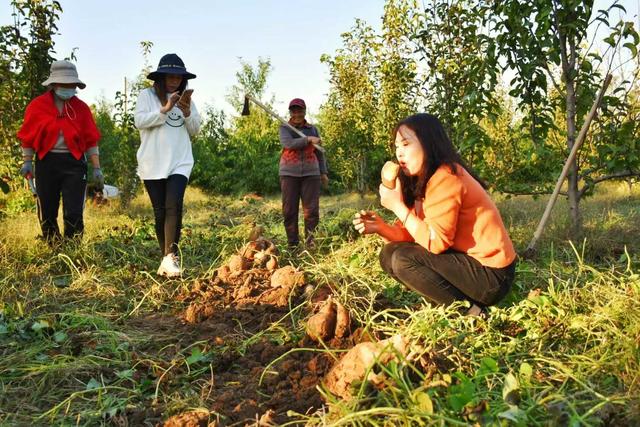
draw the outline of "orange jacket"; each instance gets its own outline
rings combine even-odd
[[[485,190],[463,167],[456,165],[456,175],[444,164],[433,175],[427,183],[424,201],[418,199],[412,211],[423,221],[415,236],[411,236],[398,220],[395,226],[402,229],[408,241],[414,241],[433,253],[438,254],[450,249],[465,253],[479,261],[482,265],[495,268],[502,268],[511,264],[517,256],[497,208]]]

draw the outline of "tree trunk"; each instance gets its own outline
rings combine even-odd
[[[559,43],[562,68],[562,78],[566,86],[566,112],[567,140],[568,152],[571,153],[576,137],[576,81],[579,70],[576,67],[578,56],[576,52],[576,35],[571,35],[568,39],[559,21],[559,0],[552,0],[553,12],[553,20]],[[577,152],[575,157],[571,162],[568,172],[568,184],[567,193],[568,193],[571,227],[570,234],[572,239],[578,239],[582,229],[581,218],[579,207],[580,197],[578,186],[578,170]]]
[[[569,202],[569,209],[571,224],[570,234],[572,239],[576,240],[580,237],[582,230],[582,220],[579,207],[580,199],[580,194],[578,186],[578,166],[577,157],[571,163],[568,175],[568,186],[567,190]],[[567,89],[566,97],[567,119],[567,140],[568,152],[570,152],[575,142],[576,134],[576,105],[575,82],[571,80],[566,81]]]

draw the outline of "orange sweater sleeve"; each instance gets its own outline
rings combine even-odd
[[[416,242],[431,252],[437,254],[444,252],[453,245],[455,239],[459,214],[465,189],[462,181],[459,176],[452,174],[448,168],[440,168],[430,179],[427,185],[423,208],[424,212],[424,218],[414,237]]]
[[[413,237],[409,232],[403,225],[401,221],[399,219],[395,219],[397,220],[392,224],[390,226],[396,229],[403,236],[398,240],[393,240],[395,241],[410,242],[414,242],[414,238]],[[413,208],[411,212],[414,212]]]

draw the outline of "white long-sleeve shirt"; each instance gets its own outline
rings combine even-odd
[[[162,105],[153,88],[141,90],[137,100],[134,122],[140,133],[141,144],[137,152],[138,170],[139,177],[143,180],[166,179],[169,175],[178,174],[183,175],[189,178],[194,162],[190,137],[196,135],[200,128],[201,120],[193,100],[190,107],[191,113],[189,117],[185,118],[181,110],[175,106],[166,115],[160,112]]]

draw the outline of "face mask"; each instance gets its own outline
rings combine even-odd
[[[77,88],[68,88],[56,87],[54,90],[56,95],[63,100],[68,100],[75,96],[77,92]]]

